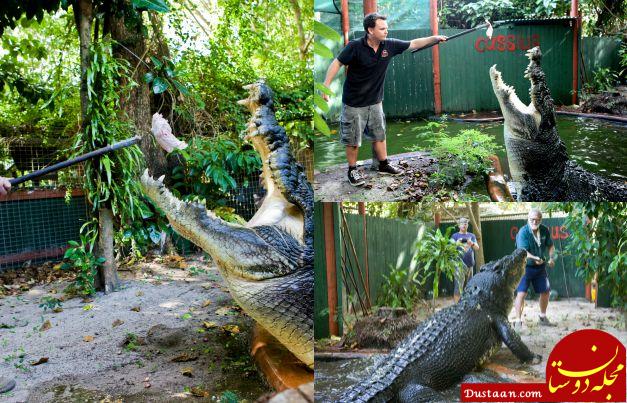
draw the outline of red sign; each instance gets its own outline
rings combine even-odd
[[[554,348],[548,358],[546,370],[546,378],[548,390],[551,401],[622,402],[626,401],[626,349],[619,340],[610,334],[599,330],[587,329],[572,333],[560,340]]]
[[[530,36],[515,35],[511,34],[509,35],[496,35],[491,38],[481,36],[477,38],[474,45],[477,52],[482,53],[486,51],[497,51],[502,52],[506,51],[513,52],[519,50],[523,51],[540,45],[540,39],[538,34],[533,34]]]
[[[546,368],[546,383],[520,383],[516,384],[502,383],[465,383],[461,385],[461,402],[501,402],[505,401],[526,402],[626,402],[626,348],[620,341],[610,334],[600,330],[586,329],[571,333],[558,342],[549,355]]]

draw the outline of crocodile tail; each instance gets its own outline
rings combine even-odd
[[[468,307],[468,301],[462,301],[457,304],[438,312],[429,319],[422,323],[408,336],[388,355],[373,365],[374,371],[368,374],[368,379],[352,387],[344,393],[338,402],[384,402],[393,401],[397,392],[394,383],[401,374],[409,365],[418,361],[426,354],[430,354],[436,342],[446,330],[450,328],[453,324],[462,320],[462,314]]]

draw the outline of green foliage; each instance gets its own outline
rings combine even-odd
[[[225,205],[225,196],[228,192],[236,190],[238,184],[234,178],[239,177],[248,177],[251,173],[258,172],[261,166],[261,162],[256,152],[252,149],[243,149],[242,144],[225,136],[219,136],[212,139],[196,138],[192,139],[189,147],[182,150],[175,150],[172,155],[179,156],[185,160],[185,164],[174,168],[172,178],[175,182],[172,188],[185,200],[194,200],[205,199],[210,209]],[[248,186],[248,182],[245,180],[240,186]]]
[[[440,22],[443,28],[469,28],[482,23],[487,19],[492,22],[500,20],[544,18],[551,17],[561,17],[568,14],[570,2],[565,0],[532,0],[531,2],[522,0],[480,0],[476,1],[468,0],[446,0],[439,11]]]
[[[618,82],[618,77],[617,73],[613,71],[609,68],[599,68],[594,71],[593,77],[591,81],[585,84],[585,91],[589,94],[612,90]]]
[[[499,147],[492,136],[483,133],[475,129],[461,129],[457,135],[449,134],[446,130],[446,123],[436,122],[428,122],[426,130],[418,134],[431,137],[432,146],[431,153],[438,161],[438,171],[429,178],[435,186],[448,188],[464,183],[467,174],[476,175],[489,173],[492,167],[491,162],[488,157],[496,152]],[[411,147],[410,151],[416,151],[418,147]]]
[[[420,285],[426,283],[429,278],[433,279],[432,291],[434,300],[438,297],[440,276],[443,275],[452,280],[457,266],[459,265],[460,258],[456,243],[450,237],[454,227],[449,227],[443,235],[439,228],[434,231],[427,231],[422,238],[415,243],[416,252],[414,259],[418,264],[419,281]]]
[[[588,282],[592,280],[596,273],[599,287],[604,287],[610,290],[612,295],[612,305],[627,309],[627,228],[625,224],[627,220],[627,202],[612,203],[578,202],[580,203],[559,203],[560,207],[568,214],[564,224],[570,233],[569,241],[565,248],[565,252],[573,256],[577,269],[576,275]]]
[[[129,332],[126,334],[126,338],[124,348],[125,351],[130,352],[135,351],[138,347],[138,336],[133,333]]]
[[[132,6],[138,11],[151,10],[159,12],[169,12],[169,7],[167,1],[161,0],[132,0]]]
[[[82,295],[91,295],[95,293],[95,279],[97,275],[98,269],[104,263],[105,259],[96,257],[93,253],[93,245],[85,235],[81,235],[81,243],[74,241],[69,241],[70,248],[66,250],[63,258],[67,260],[62,266],[63,271],[73,269],[76,273],[76,277],[73,283],[66,290],[67,293]]]
[[[313,77],[311,73],[311,52],[310,39],[313,22],[313,6],[311,1],[305,0],[260,2],[256,0],[218,0],[210,12],[219,13],[220,17],[210,31],[200,30],[197,35],[209,37],[196,49],[190,49],[186,42],[193,40],[195,34],[190,32],[189,12],[208,12],[199,8],[187,10],[192,4],[171,4],[174,11],[168,15],[169,21],[174,28],[177,38],[172,40],[170,49],[175,53],[177,48],[186,49],[178,54],[173,54],[172,59],[179,60],[177,67],[181,72],[181,81],[187,83],[190,92],[199,96],[206,108],[201,112],[181,102],[175,109],[190,126],[184,131],[207,136],[214,136],[228,133],[232,139],[244,129],[250,113],[236,102],[249,96],[243,86],[264,78],[275,94],[277,118],[296,147],[309,147],[313,136],[312,119],[313,115],[312,98]],[[298,19],[293,9],[294,3],[298,5],[301,13]],[[299,26],[302,30],[304,42],[300,41]],[[199,26],[192,21],[192,29]]]
[[[102,156],[96,159],[88,160],[85,164],[85,187],[88,199],[93,207],[94,212],[101,208],[110,208],[115,218],[119,218],[119,232],[116,236],[116,241],[131,245],[136,253],[143,247],[159,241],[159,233],[165,226],[162,220],[155,216],[143,197],[137,178],[143,163],[143,156],[135,145]],[[121,82],[129,82],[128,69],[125,63],[112,57],[111,42],[104,41],[92,45],[92,61],[87,73],[88,105],[84,129],[77,138],[75,146],[76,154],[79,155],[132,136],[133,132],[131,127],[120,118],[119,92],[126,91]],[[96,233],[97,229],[93,226],[87,228]]]
[[[220,403],[238,403],[240,399],[239,398],[235,392],[227,390],[228,391],[223,392],[221,396],[220,397]]]
[[[75,78],[78,71],[74,63],[78,56],[78,38],[74,29],[73,16],[71,12],[51,16],[47,15],[39,22],[30,21],[24,17],[20,19],[16,28],[11,30],[6,30],[0,38],[0,137],[10,136],[9,141],[24,141],[30,144],[54,145],[63,148],[69,147],[70,137],[76,133],[80,106]]]
[[[59,299],[54,297],[48,296],[44,296],[41,300],[39,307],[44,309],[44,311],[49,310],[47,309],[53,310],[56,308],[61,308],[62,306],[62,301]]]
[[[329,107],[327,103],[320,94],[333,95],[332,91],[322,83],[316,82],[314,88],[314,98],[313,100],[316,107],[314,111],[314,127],[323,134],[327,136],[331,134],[330,130],[322,115],[329,112]],[[338,43],[341,39],[341,37],[336,31],[324,24],[318,21],[314,21],[314,33],[318,36]],[[324,44],[319,41],[314,43],[314,53],[326,59],[333,59],[333,52]]]
[[[390,265],[390,272],[386,277],[384,274],[384,281],[380,293],[377,298],[377,305],[398,308],[405,308],[408,312],[412,310],[416,302],[423,297],[423,288],[426,278],[425,276],[421,276],[421,272],[410,268],[395,268]]]

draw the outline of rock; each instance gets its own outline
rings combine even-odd
[[[147,333],[147,338],[150,343],[156,345],[160,347],[173,347],[179,344],[186,334],[185,329],[181,328],[170,328],[162,324],[151,327]]]
[[[15,388],[16,384],[15,380],[12,378],[4,377],[0,377],[0,394],[3,393],[10,391]]]

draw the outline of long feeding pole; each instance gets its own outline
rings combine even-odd
[[[484,28],[488,29],[486,35],[491,39],[493,29],[508,21],[497,21],[492,24],[486,20],[486,22],[473,28],[466,30],[450,36],[447,38],[447,42],[475,31]],[[436,42],[417,49],[412,50],[412,53],[427,49],[434,46],[439,44],[439,42]]]
[[[344,42],[345,46],[349,41],[350,20],[349,15],[349,7],[348,0],[341,0],[341,23]]]
[[[14,186],[22,183],[42,176],[47,174],[89,159],[123,148],[136,144],[140,141],[141,137],[136,135],[135,137],[112,144],[112,145],[101,148],[72,159],[58,163],[48,167],[41,169],[20,177],[11,179],[9,181],[13,187]]]
[[[335,242],[335,235],[333,211],[333,203],[322,202],[323,214],[323,220],[325,251],[327,290],[327,302],[329,310],[329,315],[328,322],[330,335],[339,336],[339,328],[337,320],[337,304],[338,300],[337,289],[337,274],[336,265]]]

